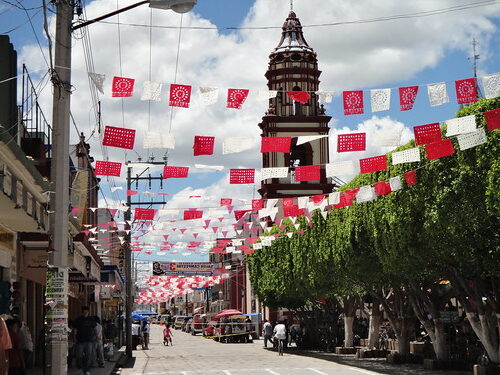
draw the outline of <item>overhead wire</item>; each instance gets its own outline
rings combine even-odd
[[[471,9],[481,7],[499,4],[500,0],[486,0],[463,5],[459,5],[443,8],[433,10],[416,12],[371,18],[354,20],[332,22],[313,24],[307,24],[301,26],[304,28],[308,28],[325,27],[355,24],[364,24],[389,21],[425,17]],[[235,27],[185,26],[184,29],[197,30],[270,30],[281,29],[281,26],[247,26]],[[177,29],[177,26],[167,25],[155,25],[151,26],[147,24],[131,23],[120,23],[123,25],[137,27],[150,27],[168,29]],[[99,22],[109,24],[116,24],[116,22],[110,21],[97,21]]]

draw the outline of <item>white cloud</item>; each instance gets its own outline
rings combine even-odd
[[[176,149],[169,152],[169,165],[192,166],[196,164],[223,165],[227,168],[238,167],[261,168],[261,156],[257,148],[238,154],[222,155],[222,141],[225,136],[260,137],[258,125],[266,109],[266,103],[257,100],[257,91],[266,88],[265,74],[269,54],[280,39],[280,30],[244,30],[224,35],[216,30],[198,30],[184,29],[182,35],[177,83],[193,84],[193,100],[191,109],[174,108],[172,130],[176,136]],[[489,56],[488,41],[497,30],[490,18],[500,16],[499,7],[488,6],[434,16],[373,23],[344,25],[332,27],[304,27],[305,38],[318,54],[322,90],[334,90],[387,87],[393,82],[409,79],[426,69],[436,66],[449,51],[470,49],[468,41],[474,35],[480,42],[483,56]],[[101,97],[104,125],[122,126],[122,99],[110,98],[110,84],[114,75],[136,78],[136,96],[124,99],[124,126],[137,129],[136,149],[129,152],[108,147],[109,161],[135,160],[138,153],[144,157],[152,153],[142,149],[142,137],[146,130],[167,132],[170,127],[170,110],[167,101],[168,84],[174,80],[178,30],[153,28],[151,45],[152,69],[149,73],[149,28],[121,25],[121,50],[119,50],[117,25],[97,23],[88,27],[91,37],[95,72],[106,74],[105,95]],[[364,19],[457,6],[454,0],[403,2],[396,0],[375,1],[369,0],[327,2],[323,0],[298,0],[295,7],[303,25],[318,24],[337,21]],[[75,37],[73,44],[73,84],[76,89],[72,97],[72,111],[81,130],[89,135],[94,127],[82,42]],[[189,207],[194,204],[185,195],[225,197],[259,198],[253,187],[229,185],[227,175],[205,189],[188,188],[174,196],[166,207]],[[257,0],[241,26],[280,26],[288,13],[288,1]],[[375,148],[368,143],[368,151],[352,155],[336,153],[335,134],[352,130],[346,128],[334,129],[336,121],[332,120],[330,142],[331,161],[354,159],[386,153],[391,148]],[[226,88],[250,88],[252,92],[242,110],[225,109]],[[369,140],[377,128],[404,127],[401,123],[386,117],[374,116],[356,126],[356,131],[367,131]],[[216,136],[215,155],[196,157],[191,155],[194,135]],[[142,83],[150,79],[166,83],[161,102],[145,102],[140,100]],[[21,51],[19,61],[27,63],[31,70],[45,67],[37,46],[25,46]],[[201,106],[196,95],[199,86],[217,87],[221,89],[218,103],[208,107]],[[122,23],[149,24],[150,10],[146,7],[140,7],[119,16]],[[114,0],[91,1],[86,8],[89,19],[116,9]],[[154,10],[152,22],[156,25],[179,25],[180,16],[172,12]],[[183,26],[215,26],[195,12],[184,15]],[[97,161],[103,158],[98,137],[91,138],[92,152]],[[51,110],[50,91],[45,89],[42,101],[47,115]],[[403,143],[411,137],[411,129],[403,128]],[[154,154],[158,161],[164,154],[156,150]],[[215,201],[195,202],[200,207]],[[120,6],[125,6],[133,1],[120,1]],[[119,58],[120,52],[122,57],[121,70]]]

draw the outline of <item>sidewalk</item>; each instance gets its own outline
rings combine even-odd
[[[119,361],[124,354],[124,350],[120,350],[115,353],[113,359],[110,361],[105,361],[105,367],[101,368],[97,367],[90,370],[91,375],[109,375],[113,372]],[[83,371],[74,366],[68,370],[68,375],[82,375]],[[26,375],[43,375],[43,369],[36,369],[27,371]]]
[[[287,351],[288,354],[300,356],[305,356],[329,361],[355,368],[360,369],[360,371],[373,371],[380,374],[395,375],[436,375],[440,374],[451,375],[470,375],[473,371],[458,371],[426,370],[422,364],[391,364],[387,362],[385,358],[370,358],[356,359],[354,355],[341,355],[332,353],[320,352],[312,350],[299,350],[292,348]]]

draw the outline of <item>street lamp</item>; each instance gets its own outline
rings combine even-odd
[[[51,177],[52,189],[56,193],[51,195],[50,210],[55,213],[51,215],[50,232],[52,248],[49,254],[49,262],[50,266],[47,270],[47,285],[53,285],[55,279],[64,286],[68,281],[68,251],[70,242],[68,214],[69,200],[69,167],[70,101],[72,89],[71,82],[71,60],[72,32],[83,27],[147,3],[151,8],[170,9],[178,13],[184,13],[190,11],[196,4],[198,0],[145,0],[93,19],[73,25],[74,2],[66,0],[52,0],[56,7],[56,22],[54,67],[51,73],[51,79],[53,83],[53,113],[52,117],[53,135],[53,151],[51,165]],[[68,351],[67,332],[68,310],[67,291],[57,295],[60,301],[57,307],[46,320],[48,330],[46,336],[48,373],[52,375],[67,374],[67,355]],[[131,273],[131,263],[130,248],[126,248],[125,255],[126,291],[126,355],[132,358],[131,322],[130,318],[132,306]]]

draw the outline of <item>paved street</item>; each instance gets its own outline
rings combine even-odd
[[[262,349],[262,340],[256,341],[252,344],[222,344],[199,336],[195,337],[179,331],[174,331],[174,347],[164,347],[162,341],[162,328],[153,324],[151,331],[151,339],[150,350],[144,351],[140,350],[134,351],[135,361],[132,368],[125,368],[117,370],[116,374],[127,375],[137,374],[148,375],[161,375],[165,374],[192,375],[208,374],[213,375],[323,375],[392,374],[396,375],[411,374],[428,375],[441,374],[454,375],[459,373],[445,372],[428,372],[417,366],[388,366],[382,361],[358,361],[341,357],[334,357],[337,361],[346,361],[342,364],[331,361],[332,355],[317,355],[313,353],[305,355],[285,353],[283,357],[279,357],[275,351]]]

